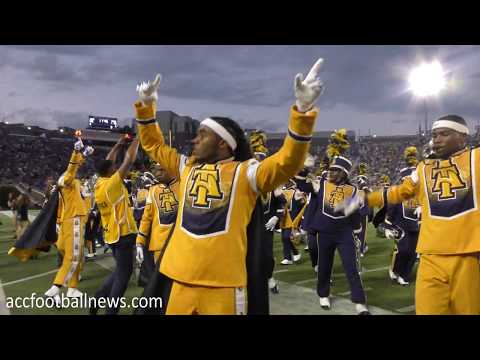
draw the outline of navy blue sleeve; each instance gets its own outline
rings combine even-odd
[[[306,181],[306,179],[301,179],[295,178],[295,181],[299,190],[306,193],[314,193],[313,185],[309,182]]]

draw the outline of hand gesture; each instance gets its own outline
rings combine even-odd
[[[83,143],[81,139],[77,139],[79,140],[75,142],[74,146],[74,150],[79,152],[80,151],[84,148],[84,147]]]
[[[301,112],[306,112],[312,108],[315,102],[318,98],[324,91],[325,87],[322,81],[318,76],[324,59],[320,58],[313,66],[309,72],[305,79],[303,79],[303,74],[300,73],[296,75],[294,83],[294,90],[295,92],[297,109]]]
[[[83,156],[86,157],[90,156],[94,152],[94,148],[91,146],[87,146],[83,152]]]
[[[153,81],[143,82],[137,86],[136,90],[137,90],[140,99],[145,105],[149,105],[153,102],[158,102],[158,96],[157,91],[160,85],[162,77],[161,74],[157,74]]]
[[[277,216],[274,216],[269,219],[270,220],[266,223],[265,227],[268,231],[272,231],[274,230],[277,223],[278,223],[279,219]]]

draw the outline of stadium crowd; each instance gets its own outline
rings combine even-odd
[[[44,189],[46,178],[51,177],[58,178],[64,170],[65,163],[68,162],[68,153],[71,148],[74,140],[64,141],[52,140],[40,137],[31,137],[7,136],[0,136],[0,151],[2,154],[2,163],[0,167],[0,184],[13,184],[24,183],[38,189]],[[94,174],[93,164],[88,162],[86,166],[83,170],[83,173]],[[99,148],[96,157],[107,154]]]

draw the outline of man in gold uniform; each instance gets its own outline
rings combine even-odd
[[[134,105],[142,147],[153,160],[159,162],[172,177],[178,178],[180,182],[178,215],[173,233],[160,260],[159,273],[168,279],[169,284],[163,300],[166,314],[247,314],[247,308],[247,261],[248,257],[247,238],[247,228],[257,203],[259,195],[273,190],[295,175],[302,167],[309,148],[318,110],[313,108],[315,102],[325,88],[318,76],[322,60],[318,60],[304,81],[302,73],[295,77],[296,103],[291,109],[288,133],[283,146],[276,154],[260,162],[254,159],[248,142],[243,131],[234,120],[223,117],[211,117],[202,121],[193,144],[193,155],[188,158],[167,145],[155,118],[158,95],[156,91],[160,82],[160,75],[151,83],[144,83],[138,86],[140,100]],[[268,294],[267,276],[265,272],[265,288]]]
[[[93,148],[88,145],[85,149],[80,138],[75,144],[67,170],[59,179],[57,183],[59,194],[58,220],[59,226],[57,248],[63,259],[61,265],[53,282],[53,286],[44,294],[49,297],[54,297],[57,303],[60,292],[62,286],[68,286],[67,297],[80,297],[83,295],[77,288],[78,282],[84,259],[83,255],[84,241],[84,231],[88,213],[83,199],[81,193],[81,181],[75,177],[79,168],[83,163],[86,157],[93,153]]]
[[[420,261],[417,275],[415,301],[417,314],[445,315],[450,314],[480,314],[480,266],[479,262],[480,244],[480,207],[478,202],[480,198],[480,148],[467,148],[467,140],[469,132],[466,122],[462,117],[455,115],[447,115],[434,122],[432,128],[433,151],[435,158],[422,160],[413,172],[399,185],[358,197],[339,206],[349,212],[353,211],[365,201],[372,207],[379,207],[386,203],[397,204],[412,198],[417,197],[421,210],[421,224],[417,250],[420,255]]]

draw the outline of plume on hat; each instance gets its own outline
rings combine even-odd
[[[410,166],[416,166],[418,163],[417,155],[418,153],[417,148],[414,146],[409,146],[411,147],[407,147],[404,151],[404,157],[407,165]]]
[[[358,175],[366,175],[366,174],[368,170],[368,165],[366,163],[362,162],[358,165]]]
[[[327,148],[327,155],[330,160],[334,158],[333,157],[342,155],[349,149],[350,145],[347,134],[347,130],[343,127],[342,129],[336,130],[330,135],[330,142]]]
[[[266,146],[267,141],[267,137],[264,131],[262,130],[255,130],[253,131],[252,131],[249,138],[250,140],[250,145],[253,153],[261,153],[267,155],[268,153],[268,149]]]

